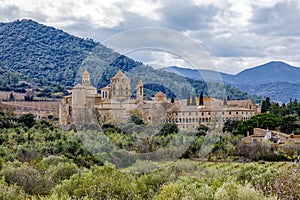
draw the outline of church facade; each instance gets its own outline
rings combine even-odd
[[[172,122],[177,124],[180,129],[185,130],[193,130],[201,124],[208,126],[218,123],[220,124],[228,120],[245,120],[257,114],[258,106],[254,104],[252,100],[242,100],[226,101],[226,105],[222,100],[211,98],[204,98],[203,106],[197,106],[198,103],[191,105],[187,103],[187,100],[181,100],[169,101],[164,93],[160,91],[156,94],[152,100],[145,100],[143,84],[141,79],[132,91],[131,84],[131,80],[120,69],[110,80],[110,84],[103,88],[99,94],[96,88],[92,86],[89,72],[85,70],[82,75],[82,84],[77,84],[72,90],[72,94],[63,98],[60,104],[59,111],[59,125],[66,127],[73,125],[94,122],[100,123],[100,125],[107,123],[117,123],[124,122],[133,114],[137,114],[145,123],[154,124],[165,122]],[[130,97],[133,90],[135,90],[135,98]]]

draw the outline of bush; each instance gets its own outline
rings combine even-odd
[[[94,199],[140,199],[137,188],[134,176],[130,174],[122,172],[110,167],[105,166],[101,167],[94,167],[90,170],[86,171],[82,173],[73,175],[70,180],[67,180],[63,182],[54,189],[54,194],[60,197],[64,195],[69,195],[73,199],[83,198],[84,197]]]
[[[231,200],[235,199],[246,200],[257,200],[270,199],[268,200],[275,199],[273,200],[277,199],[273,197],[267,198],[259,191],[255,190],[249,183],[245,185],[241,185],[236,183],[231,180],[231,181],[223,183],[223,185],[217,189],[216,194],[215,192],[214,199],[217,200]]]
[[[168,184],[168,185],[163,186],[161,192],[153,199],[157,200],[174,199],[174,200],[185,199],[201,199],[205,200],[212,199],[213,197],[213,189],[210,187],[205,183],[200,182],[199,179],[188,177],[181,177],[177,182]]]
[[[50,177],[46,174],[33,167],[26,163],[12,163],[2,169],[0,175],[4,176],[5,180],[10,184],[15,184],[21,187],[25,190],[26,193],[35,195],[42,194],[49,194],[50,191],[54,185],[54,184]]]
[[[14,200],[25,199],[25,194],[23,190],[19,187],[15,185],[10,185],[10,186],[5,182],[3,178],[1,179],[0,180],[0,199],[3,200]]]

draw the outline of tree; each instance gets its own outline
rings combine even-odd
[[[190,93],[188,91],[187,96],[187,106],[191,105],[190,98]]]
[[[169,135],[167,134],[178,133],[179,129],[178,130],[177,124],[173,123],[165,123],[161,130],[160,131],[160,135],[165,136]]]
[[[13,92],[11,92],[9,97],[9,101],[14,101],[15,99]]]
[[[271,105],[270,98],[271,97],[266,97],[265,103],[266,105],[266,110],[269,111]]]
[[[227,98],[224,98],[223,101],[223,106],[227,106]]]
[[[29,128],[31,128],[36,122],[34,115],[32,113],[29,113],[21,115],[18,119],[18,123],[22,124],[28,127]]]
[[[209,127],[206,126],[201,124],[201,126],[200,124],[197,128],[197,134],[195,135],[200,136],[205,136],[206,135],[208,130],[209,130]]]
[[[297,129],[299,125],[297,123],[297,118],[294,116],[285,116],[287,117],[283,117],[280,123],[280,131],[281,131],[285,133],[290,134],[297,130]]]
[[[196,95],[192,94],[192,100],[191,105],[196,105],[196,101],[195,96]]]
[[[143,123],[145,122],[136,115],[134,114],[130,116],[130,120],[137,125],[140,125],[145,124]]]
[[[204,105],[203,96],[203,90],[200,94],[199,99],[199,106],[203,106]]]
[[[171,103],[174,103],[175,101],[174,97],[171,98]]]
[[[226,120],[226,122],[224,124],[223,128],[223,132],[233,133],[237,128],[240,123],[242,123],[242,121],[238,120]]]
[[[262,102],[261,111],[261,113],[266,113],[267,111],[266,103],[264,99]]]

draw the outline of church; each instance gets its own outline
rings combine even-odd
[[[131,88],[131,79],[120,70],[110,79],[110,84],[103,88],[99,94],[96,89],[91,83],[91,78],[89,73],[86,69],[82,74],[82,83],[75,86],[72,90],[72,94],[63,98],[59,107],[59,124],[63,127],[68,127],[72,125],[77,125],[91,123],[98,123],[102,125],[106,123],[119,123],[126,122],[130,116],[134,114],[140,117],[146,124],[155,124],[167,122],[176,123],[181,130],[193,130],[201,124],[208,126],[218,123],[221,124],[227,120],[246,120],[258,113],[258,106],[251,100],[228,100],[225,105],[223,100],[206,97],[202,106],[192,105],[188,104],[186,99],[172,101],[168,100],[166,95],[160,91],[150,100],[144,99],[144,90],[142,80],[139,80],[134,89]],[[136,95],[132,98],[132,91],[135,91]]]

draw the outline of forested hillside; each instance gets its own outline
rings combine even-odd
[[[109,83],[109,79],[120,69],[125,72],[131,79],[134,86],[140,78],[145,84],[148,94],[152,95],[159,90],[166,91],[169,97],[173,96],[182,97],[187,94],[182,94],[183,89],[197,95],[202,91],[207,95],[219,98],[224,98],[224,89],[221,84],[215,84],[216,88],[208,90],[207,84],[204,82],[191,80],[172,73],[154,69],[141,63],[119,54],[97,42],[90,39],[84,39],[76,37],[55,28],[43,25],[31,20],[20,20],[12,22],[0,24],[0,89],[5,90],[14,90],[23,91],[28,87],[34,87],[34,89],[48,96],[52,92],[58,92],[64,89],[70,88],[80,81],[80,74],[86,67],[92,75],[92,83],[100,89]],[[241,99],[252,98],[251,96],[227,85],[226,90],[231,99]]]

